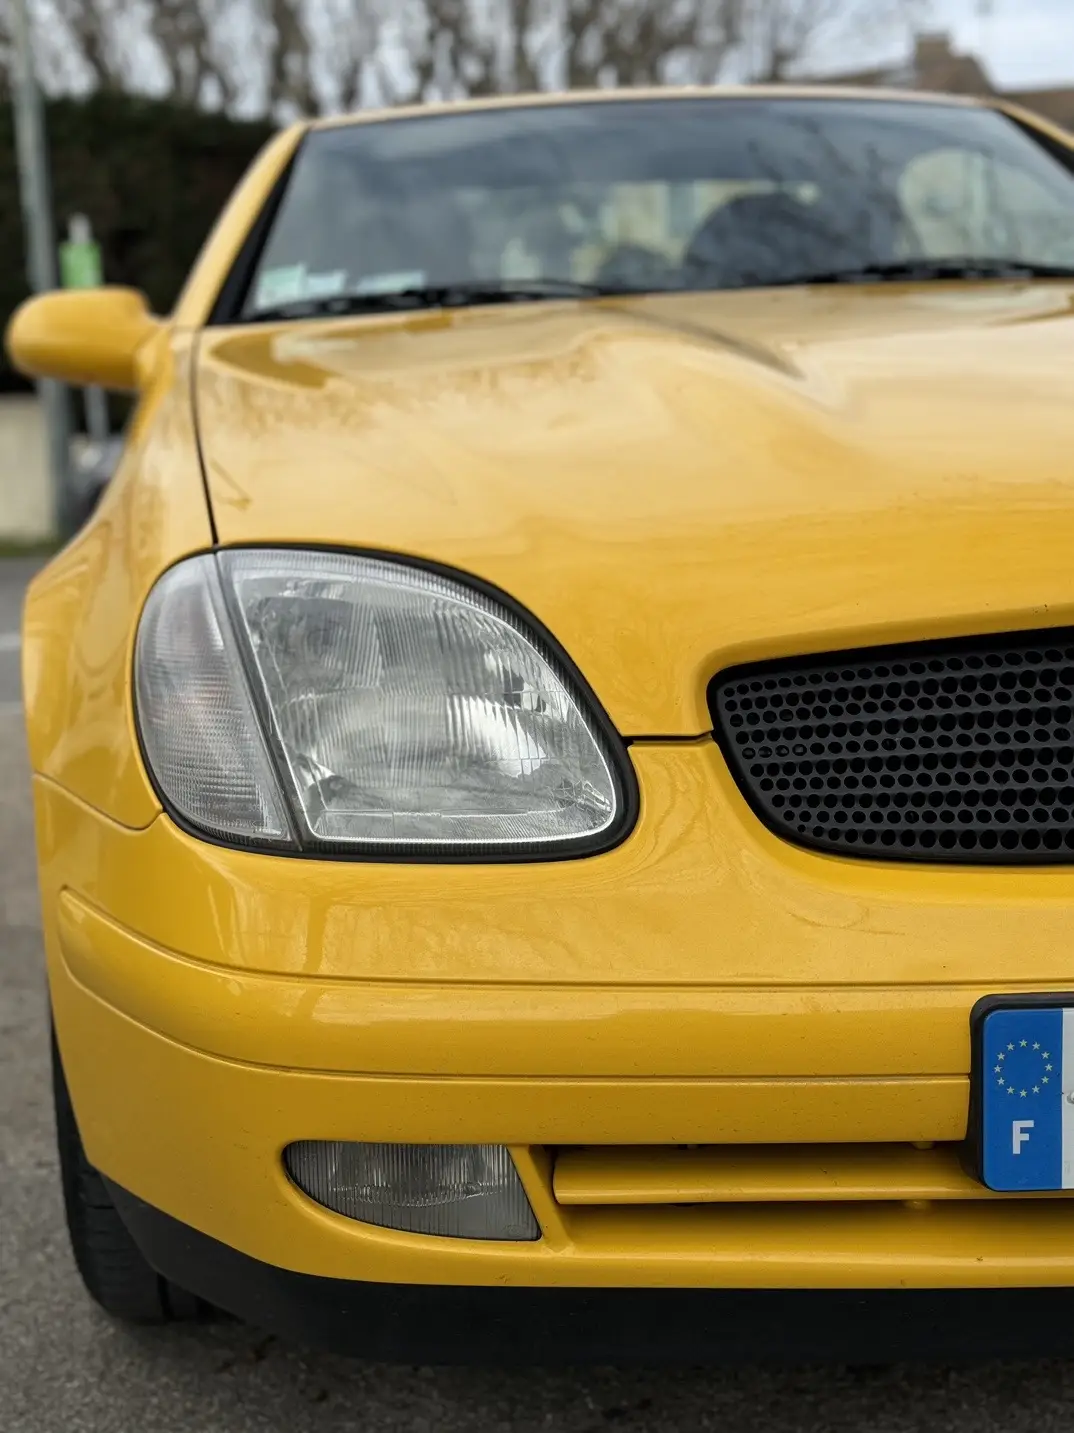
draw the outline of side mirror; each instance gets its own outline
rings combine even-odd
[[[91,386],[120,391],[136,391],[144,381],[144,372],[137,360],[140,351],[161,330],[162,322],[150,313],[145,297],[136,290],[116,286],[91,289],[49,292],[27,300],[16,311],[9,323],[5,338],[6,351],[14,367],[29,377],[54,379],[77,386]]]

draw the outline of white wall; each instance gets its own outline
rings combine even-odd
[[[34,395],[0,395],[0,540],[35,541],[49,538],[53,535],[52,498],[49,479],[46,432],[41,405]]]

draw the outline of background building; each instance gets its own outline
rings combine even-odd
[[[819,82],[854,86],[903,88],[968,95],[1002,94],[1004,98],[1020,104],[1067,128],[1074,130],[1074,87],[1044,88],[1025,90],[1000,90],[993,82],[982,62],[972,54],[954,49],[949,35],[943,32],[926,32],[917,37],[911,54],[901,61],[883,66],[811,76]]]

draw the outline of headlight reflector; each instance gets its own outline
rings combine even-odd
[[[191,559],[166,573],[148,599],[135,656],[138,716],[147,760],[164,796],[193,824],[249,842],[373,852],[469,852],[590,849],[623,820],[623,788],[603,725],[554,655],[506,605],[457,579],[400,562],[344,554],[278,550],[235,550]]]

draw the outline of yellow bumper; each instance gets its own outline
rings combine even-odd
[[[882,1164],[866,1172],[877,1198],[777,1197],[758,1175],[751,1196],[697,1205],[664,1192],[621,1200],[601,1193],[630,1183],[639,1154],[618,1147],[955,1144],[966,1135],[970,1008],[985,993],[1071,987],[1074,877],[1070,872],[926,870],[827,860],[771,839],[743,806],[714,745],[633,746],[642,795],[640,824],[620,849],[592,860],[491,868],[375,865],[264,857],[193,841],[162,816],[141,832],[115,826],[43,780],[36,787],[46,939],[59,1043],[88,1154],[110,1179],[172,1217],[260,1261],[311,1275],[413,1284],[859,1288],[1074,1285],[1074,1205],[1067,1199],[999,1199],[949,1180],[884,1196]],[[288,1183],[280,1152],[300,1138],[510,1144],[544,1234],[533,1246],[443,1240],[374,1229],[321,1210]],[[568,1168],[553,1182],[557,1150],[596,1149],[584,1197],[566,1195]]]

